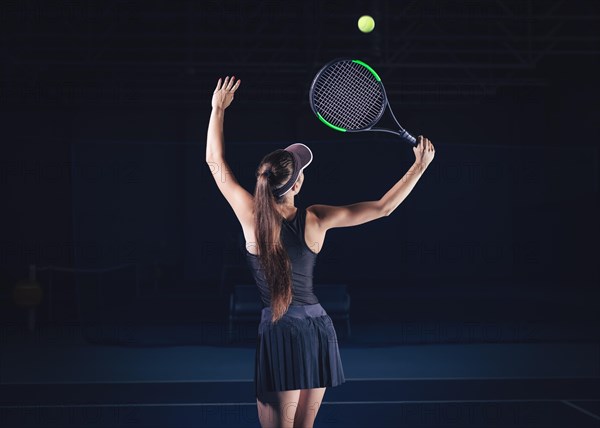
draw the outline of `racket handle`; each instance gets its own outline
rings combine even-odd
[[[400,132],[400,136],[412,145],[413,147],[417,145],[417,141],[415,137],[414,137],[409,133],[405,130],[401,130]]]

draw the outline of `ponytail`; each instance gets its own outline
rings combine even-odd
[[[282,216],[276,208],[278,201],[272,193],[272,183],[283,182],[287,171],[289,173],[289,163],[284,161],[281,165],[262,162],[259,168],[254,198],[255,228],[260,264],[265,273],[265,277],[270,289],[271,298],[272,322],[276,322],[284,315],[292,301],[292,265],[286,250],[281,241],[280,236],[282,225]]]

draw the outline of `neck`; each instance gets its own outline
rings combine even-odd
[[[293,202],[289,204],[280,205],[278,209],[279,213],[284,217],[288,217],[292,215],[297,209],[293,204]]]
[[[293,195],[283,201],[281,204],[278,204],[281,210],[288,211],[292,210],[292,212],[295,208]]]

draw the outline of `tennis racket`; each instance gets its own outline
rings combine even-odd
[[[344,132],[377,131],[395,134],[413,146],[417,145],[416,139],[399,124],[389,105],[384,87],[378,74],[368,65],[361,60],[343,59],[334,59],[319,70],[314,78],[309,91],[310,104],[314,113],[324,124],[337,131]],[[373,127],[382,117],[387,106],[399,129],[397,130]]]

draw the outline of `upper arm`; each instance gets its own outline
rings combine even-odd
[[[321,229],[326,230],[333,228],[348,227],[359,225],[386,216],[386,214],[381,201],[366,201],[343,206],[320,205],[313,205],[307,208],[316,215]]]
[[[211,171],[213,177],[219,189],[233,210],[241,225],[252,225],[254,205],[254,197],[239,184],[225,159],[211,159],[206,161]]]

